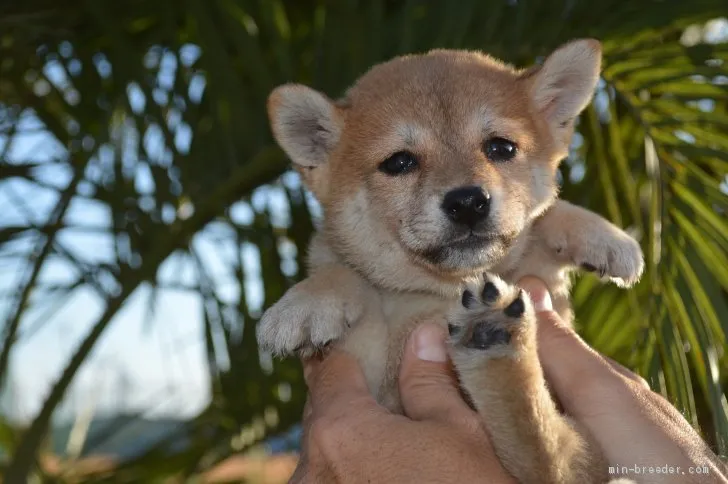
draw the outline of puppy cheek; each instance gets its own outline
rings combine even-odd
[[[523,203],[523,197],[512,193],[500,193],[491,197],[491,204],[490,227],[495,232],[503,234],[510,234],[521,231],[525,224],[526,209]]]
[[[490,209],[488,217],[488,227],[490,231],[499,233],[504,231],[511,221],[514,204],[514,198],[512,194],[503,190],[497,189],[495,190],[490,190]]]
[[[531,171],[530,196],[531,203],[530,214],[532,218],[536,217],[542,213],[552,202],[556,194],[556,190],[555,171],[549,166],[544,164],[534,166]]]
[[[395,190],[391,189],[379,189],[371,194],[371,203],[369,209],[374,217],[379,218],[383,220],[388,230],[394,234],[398,233],[407,223],[407,219],[410,215],[413,204],[410,195],[405,191],[401,191]]]

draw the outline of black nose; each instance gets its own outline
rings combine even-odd
[[[490,196],[479,187],[463,187],[452,190],[445,195],[442,206],[443,209],[447,215],[453,222],[466,225],[471,228],[488,216],[490,205]]]

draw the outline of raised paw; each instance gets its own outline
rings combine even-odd
[[[643,253],[637,241],[624,231],[599,215],[590,211],[561,200],[558,200],[534,226],[534,235],[536,239],[542,241],[554,258],[568,265],[596,273],[601,277],[609,279],[620,287],[630,287],[638,282],[643,272],[644,266]]]
[[[589,244],[574,248],[572,255],[575,264],[587,271],[596,273],[602,278],[607,278],[621,287],[631,287],[640,280],[644,267],[643,254],[639,245],[634,239],[623,232],[619,231],[604,236],[602,240],[594,240]]]
[[[285,356],[296,354],[303,357],[307,357],[323,349],[330,343],[341,338],[347,328],[361,316],[361,306],[354,301],[348,301],[331,291],[322,290],[309,280],[304,280],[292,288],[275,304],[265,312],[259,323],[258,332],[258,342],[261,348],[278,356]]]
[[[450,341],[457,360],[477,352],[490,358],[495,358],[519,354],[535,346],[535,322],[530,301],[523,291],[506,283],[498,277],[486,274],[478,283],[469,285],[462,295],[461,306],[448,315],[448,328],[450,335]]]
[[[575,266],[609,280],[621,287],[631,287],[639,281],[644,269],[644,263],[643,254],[640,246],[636,240],[617,227],[606,224],[597,228],[564,235],[564,240],[556,244],[554,248],[560,255],[568,258]]]

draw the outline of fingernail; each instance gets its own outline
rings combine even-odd
[[[435,362],[445,362],[448,356],[444,341],[444,330],[438,326],[429,323],[421,326],[416,330],[414,341],[414,347],[416,356],[421,360]]]
[[[536,294],[536,298],[533,300],[534,308],[536,312],[552,311],[553,309],[552,302],[548,291],[541,291]]]

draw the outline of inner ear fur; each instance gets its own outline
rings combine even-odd
[[[530,91],[533,101],[552,127],[558,130],[571,127],[573,121],[590,102],[597,84],[601,67],[601,44],[595,39],[581,39],[564,44],[549,55],[541,66],[535,66],[523,72],[521,76],[530,83]]]
[[[283,150],[298,168],[309,169],[317,167],[326,162],[340,138],[343,121],[340,111],[329,98],[315,90],[301,84],[286,84],[275,88],[268,98],[268,113],[274,137]]]

